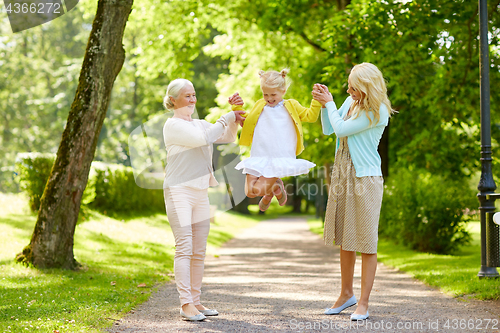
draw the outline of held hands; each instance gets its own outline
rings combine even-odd
[[[229,97],[228,101],[230,105],[243,105],[244,103],[241,97],[240,97],[238,92]]]
[[[325,107],[325,104],[333,100],[332,94],[329,91],[327,86],[320,84],[314,84],[313,90],[312,92],[313,98],[322,104],[322,107]]]
[[[238,110],[240,111],[232,111],[234,112],[236,117],[235,122],[236,122],[242,127],[243,127],[245,119],[245,117],[241,116],[246,112],[242,110]]]
[[[230,97],[228,99],[229,104],[232,105],[243,105],[244,103],[242,99],[239,95],[239,93],[235,93]],[[242,127],[243,127],[245,119],[245,117],[241,116],[246,112],[244,111],[233,111],[235,114],[236,118],[235,122],[236,122]]]

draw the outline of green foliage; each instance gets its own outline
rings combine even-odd
[[[15,165],[7,165],[0,168],[0,192],[7,193],[16,193],[20,191],[19,183],[17,181],[17,177],[18,173]]]
[[[165,212],[165,205],[162,190],[145,189],[137,186],[134,176],[132,168],[128,167],[117,166],[109,167],[109,166],[102,169],[95,168],[93,178],[90,182],[91,187],[95,189],[95,195],[94,200],[90,203],[90,207],[107,212],[142,212],[146,211],[155,212]]]
[[[391,118],[389,151],[391,167],[423,169],[450,179],[464,179],[479,169],[479,91],[477,2],[458,0],[372,1],[356,0],[347,1],[305,0],[166,1],[146,0],[135,4],[126,28],[124,42],[127,58],[113,89],[112,99],[96,150],[96,160],[130,165],[127,140],[131,130],[164,110],[161,104],[166,85],[174,78],[184,77],[192,80],[197,88],[199,114],[212,120],[228,110],[227,97],[236,91],[240,92],[248,107],[262,95],[259,87],[258,70],[290,68],[292,83],[285,97],[297,99],[305,106],[310,102],[312,84],[319,81],[328,85],[338,104],[345,100],[348,71],[355,64],[363,61],[374,62],[386,76],[391,102],[400,113]],[[15,155],[21,151],[55,152],[71,105],[90,27],[95,11],[96,2],[84,2],[64,16],[45,25],[16,34],[2,33],[0,44],[0,62],[2,69],[0,84],[0,174],[1,190],[16,190],[11,184]],[[304,125],[305,150],[299,157],[311,160],[320,167],[333,162],[335,136],[323,136],[319,122]],[[489,2],[491,79],[492,87],[500,78],[500,22],[499,7]],[[500,92],[491,88],[492,145],[494,153],[500,139]],[[494,172],[499,173],[498,157],[494,154]],[[84,201],[94,200],[95,190]]]
[[[200,3],[189,1],[165,1],[147,0],[136,4],[129,18],[124,37],[124,45],[127,55],[122,69],[113,87],[113,95],[108,114],[103,125],[96,153],[96,160],[127,165],[131,165],[129,149],[127,143],[128,137],[135,128],[155,116],[166,112],[162,104],[163,99],[168,83],[177,78],[185,78],[192,81],[196,89],[198,100],[196,108],[200,118],[204,118],[215,105],[217,95],[216,82],[219,75],[227,72],[227,60],[223,60],[216,56],[208,56],[202,50],[219,32],[213,28],[207,18],[207,9]]]
[[[363,62],[372,62],[380,68],[386,77],[390,99],[399,113],[392,118],[390,129],[390,165],[421,168],[456,179],[469,176],[479,165],[479,61],[477,7],[477,2],[424,0],[408,1],[380,1],[370,2],[353,0],[344,12],[334,13],[322,32],[324,46],[330,53],[324,69],[324,79],[336,96],[345,96],[348,70],[354,65]],[[497,49],[500,22],[499,7],[490,4],[491,54],[491,82],[500,80],[500,58]],[[498,108],[500,95],[494,88],[491,92],[493,123],[500,123]]]
[[[165,207],[162,190],[143,189],[137,186],[132,168],[118,165],[107,164],[100,162],[93,162],[89,177],[89,181],[82,196],[82,209],[86,210],[85,206],[107,213],[144,212],[165,212]],[[32,212],[38,212],[40,201],[54,161],[54,156],[39,154],[21,154],[17,165],[21,187],[29,197],[29,205]]]
[[[38,212],[40,206],[40,202],[45,186],[50,175],[51,170],[54,163],[55,157],[49,154],[20,154],[16,164],[17,171],[20,181],[20,188],[25,191],[29,199],[29,207],[32,212]]]
[[[470,241],[470,236],[466,229],[466,222],[469,218],[465,213],[466,209],[477,206],[474,194],[466,182],[455,181],[421,170],[414,170],[400,169],[392,175],[385,186],[379,229],[379,235],[389,238],[412,249],[423,252],[440,253],[452,253],[460,246],[466,244]]]
[[[8,169],[14,167],[17,152],[55,152],[58,145],[75,91],[78,77],[89,31],[86,26],[91,20],[85,21],[82,16],[83,10],[82,6],[76,6],[73,10],[58,19],[38,27],[13,34],[1,30],[0,51],[0,65],[2,69],[0,75],[0,134],[0,169]],[[4,26],[9,26],[4,22]]]

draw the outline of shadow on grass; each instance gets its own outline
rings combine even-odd
[[[147,267],[158,267],[158,265],[168,273],[173,266],[173,249],[166,246],[167,245],[151,242],[145,242],[137,243],[121,241],[91,230],[86,230],[86,237],[90,242],[91,247],[83,247],[75,243],[75,253],[79,261],[85,265],[106,265],[112,270],[122,271],[122,270],[139,272]]]
[[[211,228],[210,233],[210,235],[207,240],[207,244],[209,244],[215,246],[219,246],[230,240],[233,236],[233,235],[229,233],[224,231]]]
[[[32,228],[34,228],[36,221],[37,216],[33,215],[13,214],[8,214],[10,215],[5,215],[0,217],[0,224],[4,224],[15,228],[20,230],[27,231],[27,225],[31,224],[32,222]],[[33,232],[33,229],[29,230]]]
[[[133,211],[125,212],[103,211],[93,210],[87,207],[82,206],[78,220],[78,224],[93,220],[96,220],[104,218],[109,218],[117,220],[123,222],[129,222],[136,219],[155,221],[163,225],[168,225],[168,222],[165,211]]]
[[[0,325],[12,326],[13,331],[20,332],[30,325],[32,320],[40,328],[39,332],[51,332],[55,330],[77,332],[75,331],[96,332],[98,328],[109,326],[115,318],[111,318],[130,311],[135,304],[144,302],[157,284],[168,280],[173,266],[173,249],[164,244],[145,241],[137,243],[121,241],[91,230],[79,230],[84,233],[81,242],[74,245],[76,258],[84,267],[78,271],[55,269],[36,269],[32,267],[24,267],[8,259],[0,263],[0,302],[1,306],[0,317]]]

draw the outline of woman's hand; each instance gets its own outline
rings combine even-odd
[[[239,95],[239,93],[236,93],[229,97],[228,101],[230,105],[243,105],[244,103],[242,99]]]
[[[321,103],[322,107],[325,107],[325,104],[333,100],[332,94],[329,91],[327,86],[320,84],[314,84],[313,90],[312,93],[314,99]]]
[[[232,111],[234,112],[236,117],[235,122],[236,122],[242,127],[243,127],[245,119],[245,117],[241,116],[246,112],[242,110],[238,111]]]

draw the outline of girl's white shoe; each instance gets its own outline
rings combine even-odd
[[[282,194],[282,197],[279,199],[278,200],[280,206],[282,206],[286,204],[287,200],[287,195],[283,182],[280,178],[278,178],[277,183],[279,187]]]
[[[270,196],[263,196],[259,202],[259,209],[264,212],[265,211],[269,208],[271,203],[272,197],[272,195],[269,200],[269,197]],[[269,204],[264,204],[263,200],[264,198],[264,197],[270,201],[267,203]]]

